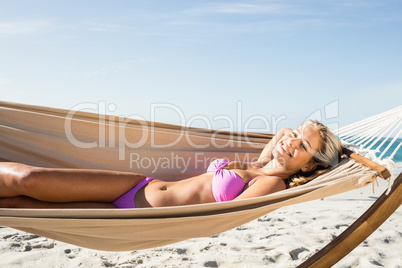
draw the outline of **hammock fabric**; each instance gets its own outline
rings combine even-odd
[[[168,180],[177,180],[203,173],[211,160],[223,157],[231,160],[250,161],[255,160],[261,150],[273,136],[268,134],[248,133],[218,132],[204,129],[188,128],[171,125],[89,113],[10,103],[0,101],[0,160],[24,163],[32,165],[50,167],[93,168],[136,172],[157,178]],[[176,207],[133,209],[0,209],[0,225],[6,226],[80,246],[94,249],[116,251],[137,250],[165,245],[196,237],[211,236],[233,228],[264,215],[281,207],[317,199],[355,189],[366,185],[376,180],[377,174],[351,159],[346,158],[333,169],[304,185],[265,196],[236,201]],[[159,168],[155,168],[155,163],[159,164]]]

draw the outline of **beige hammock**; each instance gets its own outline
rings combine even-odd
[[[250,161],[255,160],[264,146],[274,136],[267,134],[222,132],[135,120],[126,118],[4,102],[0,102],[0,161],[13,161],[32,165],[50,167],[93,168],[136,172],[167,180],[177,180],[203,173],[211,159],[224,157],[233,160]],[[94,249],[115,251],[136,250],[160,246],[196,237],[206,237],[228,230],[264,215],[281,207],[317,199],[362,187],[376,180],[377,176],[388,177],[389,173],[386,169],[355,154],[347,154],[371,167],[368,168],[347,157],[331,170],[307,184],[265,196],[229,202],[174,207],[139,209],[0,209],[0,225],[6,226],[69,243]],[[400,183],[399,177],[394,186],[398,187]],[[396,208],[401,204],[398,200]]]

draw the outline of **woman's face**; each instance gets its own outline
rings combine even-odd
[[[285,134],[280,140],[276,146],[274,150],[276,153],[276,158],[279,163],[286,169],[295,173],[299,172],[300,170],[305,171],[311,171],[310,168],[315,168],[315,165],[311,165],[311,161],[316,151],[318,151],[323,143],[323,141],[319,134],[310,124],[306,126],[301,126],[294,130]]]

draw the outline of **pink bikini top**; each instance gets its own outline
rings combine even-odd
[[[234,172],[230,170],[224,169],[222,168],[227,165],[231,161],[224,159],[217,159],[210,164],[206,172],[215,172],[212,183],[212,192],[216,202],[220,202],[233,200],[241,194],[246,184],[253,179],[253,178],[244,183],[240,177]]]

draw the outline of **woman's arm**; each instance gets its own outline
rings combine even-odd
[[[234,199],[237,200],[245,199],[249,198],[262,196],[276,192],[287,189],[284,180],[279,177],[274,176],[270,176],[268,177],[263,177],[256,179],[256,181],[248,188],[236,198]]]
[[[258,167],[262,167],[264,166],[273,159],[273,157],[272,153],[276,145],[281,138],[287,133],[291,132],[293,130],[289,128],[282,128],[270,141],[265,147],[261,153],[257,161],[253,162],[233,161],[229,162],[224,168],[225,169],[246,169],[251,166]]]
[[[292,129],[288,128],[283,128],[278,131],[278,132],[265,147],[261,153],[257,161],[259,164],[264,165],[265,165],[273,159],[273,157],[272,153],[276,145],[281,138],[287,133],[292,131]]]

